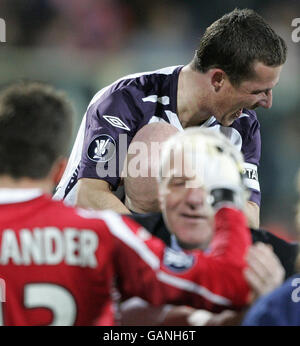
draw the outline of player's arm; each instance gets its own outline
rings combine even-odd
[[[122,214],[130,214],[129,210],[125,206],[112,192],[110,188],[110,184],[103,180],[97,179],[83,178],[78,181],[78,188],[75,205],[79,207],[104,210],[105,209],[109,209]]]
[[[244,139],[241,150],[245,161],[244,165],[244,169],[245,185],[249,188],[250,192],[250,196],[248,202],[245,207],[244,211],[247,217],[248,221],[248,226],[255,229],[259,228],[260,220],[260,206],[261,196],[259,180],[258,173],[258,168],[260,163],[261,151],[261,142],[260,125],[257,119],[256,115],[254,111],[247,111],[249,116],[248,118],[250,122],[247,134]]]
[[[112,191],[117,189],[120,183],[121,172],[123,167],[123,161],[126,155],[128,145],[135,130],[135,125],[131,120],[133,116],[131,107],[132,99],[126,93],[119,90],[102,99],[90,106],[87,112],[87,117],[84,135],[84,139],[78,176],[77,194],[75,204],[80,207],[98,209],[111,209],[119,213],[123,213],[128,214],[129,212],[122,202],[114,195]],[[134,116],[139,119],[140,114],[135,111]]]
[[[190,325],[189,321],[189,317],[196,311],[194,308],[182,305],[178,306],[172,305],[155,306],[151,305],[144,300],[138,297],[134,297],[122,303],[120,307],[120,315],[121,325],[126,326],[176,326],[174,325],[182,326],[186,326]]]
[[[247,259],[248,267],[245,271],[245,276],[252,290],[253,301],[262,295],[266,294],[270,292],[280,285],[283,281],[285,276],[285,271],[279,259],[274,252],[271,245],[266,244],[258,242],[250,247],[247,255]]]
[[[245,206],[245,214],[247,218],[248,222],[248,226],[251,228],[258,229],[260,224],[260,208],[255,202],[251,201],[247,201],[246,205]]]

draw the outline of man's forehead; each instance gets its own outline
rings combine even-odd
[[[273,66],[268,66],[260,62],[256,62],[254,65],[254,70],[255,74],[254,78],[242,82],[241,84],[252,88],[253,89],[259,89],[263,90],[267,89],[271,89],[278,83],[282,66],[283,65],[275,67]]]
[[[199,180],[203,181],[203,173],[201,167],[199,167],[200,162],[196,162],[188,155],[180,160],[172,160],[168,166],[167,164],[163,173],[163,177],[167,183],[172,182],[178,180],[190,181]]]
[[[169,177],[171,178],[175,177],[182,178],[188,178],[192,175],[194,175],[193,170],[193,165],[190,159],[186,157],[184,157],[179,160],[172,160],[168,168],[167,166],[167,170],[169,167]]]

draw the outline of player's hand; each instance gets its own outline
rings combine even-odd
[[[248,265],[244,272],[245,277],[252,290],[252,301],[256,299],[261,295],[266,294],[270,292],[280,285],[283,281],[285,276],[285,271],[278,258],[274,252],[271,246],[260,242],[258,242],[250,247],[246,258]]]
[[[219,313],[214,313],[204,310],[196,310],[189,316],[188,320],[190,326],[232,326],[239,325],[242,320],[244,315],[244,311],[238,311],[240,312],[229,310],[225,310]]]
[[[160,325],[165,326],[187,326],[191,325],[189,319],[192,314],[196,311],[198,311],[193,308],[188,306],[173,306],[169,308],[168,312],[167,312],[163,321]]]

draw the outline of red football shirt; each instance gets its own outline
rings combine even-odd
[[[246,226],[245,218],[241,212],[230,208],[222,208],[216,215],[216,230],[209,255],[199,251],[181,252],[179,258],[175,256],[175,264],[183,263],[183,269],[179,270],[173,267],[174,254],[168,254],[167,265],[165,260],[168,249],[164,244],[130,219],[118,215],[110,211],[100,212],[71,208],[35,191],[0,189],[0,325],[113,325],[114,321],[113,289],[116,285],[124,298],[139,296],[156,305],[171,303],[183,304],[216,311],[226,308],[243,306],[247,301],[248,287],[243,276],[245,266],[244,255],[250,243],[250,234]]]

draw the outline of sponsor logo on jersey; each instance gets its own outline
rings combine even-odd
[[[97,137],[91,142],[88,148],[88,156],[92,161],[97,162],[106,162],[108,161],[114,156],[116,148],[116,144],[114,140],[111,136],[105,134]]]
[[[190,254],[187,254],[182,251],[177,251],[172,249],[168,247],[165,250],[163,261],[164,265],[168,268],[173,271],[178,272],[184,271],[190,268],[191,268],[194,263],[194,256]]]
[[[105,115],[103,115],[103,118],[107,121],[113,126],[119,128],[129,131],[130,131],[130,129],[122,120],[115,116]]]

